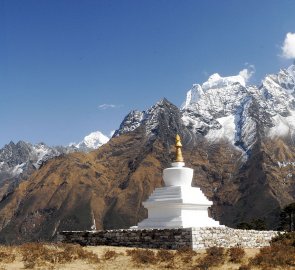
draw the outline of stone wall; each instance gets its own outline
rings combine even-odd
[[[149,229],[135,230],[131,229],[127,230],[117,230],[95,231],[66,231],[58,233],[58,241],[66,243],[77,243],[84,246],[87,245],[95,246],[98,245],[121,246],[132,247],[153,248],[176,249],[183,247],[192,247],[192,228],[182,228],[180,229]]]
[[[274,237],[278,235],[278,231],[266,231],[246,230],[234,229],[226,227],[211,227],[207,228],[192,228],[192,244],[193,249],[202,249],[214,246],[226,247],[227,248],[235,246],[240,246],[246,248],[255,248],[260,247],[269,246],[270,240]]]
[[[208,247],[217,246],[228,248],[234,246],[238,246],[250,248],[268,246],[270,240],[279,233],[275,231],[265,231],[241,230],[224,227],[210,227],[206,228],[190,228],[168,229],[142,229],[116,230],[94,231],[66,231],[58,233],[58,241],[66,243],[77,243],[83,245],[93,245],[121,246],[132,247],[153,248],[176,249],[183,247],[189,247],[195,249],[203,249]]]

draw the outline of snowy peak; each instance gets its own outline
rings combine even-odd
[[[202,87],[198,84],[193,84],[193,87],[188,91],[186,95],[186,99],[184,103],[182,104],[181,109],[186,108],[188,108],[190,106],[195,105],[204,93]]]
[[[83,140],[77,144],[71,144],[71,146],[74,146],[80,150],[85,151],[87,151],[97,149],[101,146],[109,141],[109,138],[99,131],[95,131],[86,136],[85,136]]]
[[[238,76],[222,77],[216,73],[209,77],[208,81],[205,82],[201,85],[196,83],[187,93],[187,97],[181,108],[183,114],[182,118],[186,126],[190,128],[193,132],[202,134],[210,141],[214,141],[222,139],[227,139],[234,145],[238,145],[241,149],[247,152],[255,142],[258,132],[269,136],[282,135],[282,125],[285,134],[291,134],[295,133],[295,95],[295,66],[293,65],[288,68],[280,70],[278,74],[272,74],[265,77],[260,87],[254,86],[246,86],[246,79],[241,72]]]
[[[282,69],[278,74],[278,82],[286,91],[290,92],[294,92],[295,88],[295,65],[292,65],[286,69]]]
[[[0,182],[11,178],[20,176],[22,174],[30,173],[36,169],[38,169],[43,163],[52,158],[60,155],[60,154],[69,152],[70,150],[66,148],[62,147],[50,147],[42,143],[34,145],[23,141],[19,141],[18,143],[11,142],[3,147],[0,151]]]
[[[208,81],[207,81],[203,83],[202,88],[204,91],[208,89],[211,89],[224,87],[237,83],[245,87],[246,85],[245,78],[240,75],[225,77],[221,77],[217,72],[209,77]]]
[[[144,112],[133,110],[125,117],[120,125],[119,129],[116,130],[113,136],[114,137],[116,137],[127,132],[133,131],[134,130],[140,126],[144,117]]]
[[[1,181],[13,178],[19,178],[31,173],[35,170],[38,169],[47,161],[62,154],[67,154],[72,152],[81,151],[87,152],[98,148],[102,145],[108,142],[109,138],[100,132],[98,130],[97,132],[93,132],[85,137],[80,143],[76,144],[72,144],[66,147],[60,146],[56,146],[52,147],[48,146],[44,143],[33,144],[22,141],[20,141],[17,143],[11,142],[3,147],[0,151],[0,185]]]

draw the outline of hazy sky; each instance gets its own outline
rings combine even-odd
[[[186,92],[193,83],[202,83],[213,73],[217,72],[223,76],[234,75],[253,64],[256,70],[249,83],[259,83],[265,74],[278,72],[279,68],[289,66],[293,61],[281,57],[283,43],[288,33],[295,33],[295,1],[291,0],[240,0],[184,0],[116,0],[78,0],[34,0],[0,0],[0,147],[12,140],[16,142],[21,139],[35,143],[42,141],[50,145],[65,144],[79,141],[91,131],[99,130],[108,135],[110,131],[117,128],[125,115],[132,109],[145,110],[164,97],[179,106],[183,102]]]

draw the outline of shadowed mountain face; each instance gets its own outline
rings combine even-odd
[[[2,242],[19,242],[37,240],[54,240],[57,231],[66,230],[89,230],[95,227],[99,229],[126,228],[136,224],[146,217],[147,213],[140,203],[147,199],[154,189],[163,185],[162,170],[170,164],[174,155],[174,140],[177,132],[181,135],[184,147],[183,152],[187,166],[194,169],[193,185],[199,186],[208,198],[214,202],[209,215],[229,226],[234,226],[243,221],[249,221],[253,218],[261,218],[265,220],[269,228],[276,228],[281,207],[295,199],[295,179],[292,172],[295,158],[294,144],[290,135],[283,137],[266,137],[263,114],[258,113],[257,104],[253,101],[247,108],[247,112],[255,129],[255,139],[246,153],[243,149],[225,138],[213,141],[206,138],[183,120],[185,113],[164,99],[145,112],[133,112],[125,118],[119,129],[110,141],[97,150],[89,153],[73,153],[57,157],[48,161],[25,181],[4,195],[0,203],[0,238]]]

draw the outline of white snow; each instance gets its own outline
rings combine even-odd
[[[23,166],[27,163],[23,163],[16,165],[12,170],[12,172],[11,172],[13,176],[16,176],[22,173],[23,173]]]
[[[198,84],[193,84],[192,90],[191,88],[187,93],[185,102],[182,104],[181,109],[186,108],[194,104],[196,104],[201,97],[204,93],[202,87]]]
[[[280,161],[282,162],[278,161],[277,163],[278,163],[279,168],[283,168],[289,166],[290,165],[294,167],[295,166],[295,162],[293,161]]]
[[[91,149],[96,149],[98,148],[109,141],[109,137],[108,137],[99,131],[95,131],[84,137],[84,138],[81,142],[77,143],[79,144],[73,145],[80,149],[81,148],[86,148],[84,147]]]
[[[295,130],[295,111],[292,111],[290,110],[291,115],[286,117],[284,117],[280,115],[279,114],[274,116],[272,119],[275,126],[271,128],[270,129],[268,135],[268,136],[272,138],[279,137],[283,137],[289,135],[293,135]]]
[[[235,116],[233,115],[228,115],[230,116],[223,117],[216,119],[221,125],[222,127],[219,129],[210,129],[210,130],[206,136],[207,139],[212,142],[217,141],[215,140],[225,139],[234,144],[235,140],[236,127],[235,122]]]
[[[245,87],[246,84],[245,79],[243,76],[239,75],[226,77],[221,77],[217,72],[209,77],[208,81],[203,83],[202,88],[205,91],[209,89],[219,88],[222,87],[227,86],[234,83],[238,83]]]

